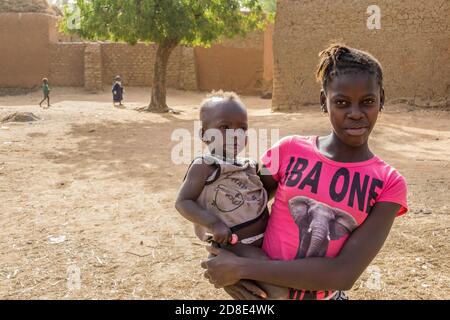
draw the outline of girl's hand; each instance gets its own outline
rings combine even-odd
[[[263,300],[267,298],[267,293],[253,282],[248,280],[239,280],[235,285],[229,286],[224,287],[224,289],[233,299],[238,300]]]
[[[201,262],[201,268],[207,269],[204,274],[205,278],[207,278],[216,288],[220,288],[233,285],[241,279],[238,272],[240,263],[243,259],[228,251],[223,249],[217,248],[211,246],[206,248],[214,257],[207,260]]]
[[[211,228],[211,229],[213,236],[213,240],[218,243],[225,245],[226,245],[230,242],[231,236],[232,234],[230,229],[226,224],[221,221],[218,221],[218,222],[214,224]]]

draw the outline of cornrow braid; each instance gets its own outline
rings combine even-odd
[[[367,52],[352,48],[342,44],[333,44],[318,54],[320,59],[316,73],[316,78],[319,83],[321,83],[323,89],[326,90],[327,86],[333,78],[343,74],[366,72],[375,75],[380,86],[382,86],[383,78],[382,68],[381,65],[377,59]]]

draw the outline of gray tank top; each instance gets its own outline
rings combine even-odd
[[[212,155],[204,155],[203,157],[195,159],[192,164],[197,164],[203,162],[217,166],[215,171],[208,177],[206,184],[200,195],[196,201],[200,206],[208,211],[217,215],[228,227],[233,228],[257,219],[266,209],[268,199],[267,194],[257,173],[257,162],[251,159],[237,158],[235,162],[228,160],[224,160]],[[204,238],[204,234],[205,230],[199,230],[197,225],[196,232],[200,238]]]

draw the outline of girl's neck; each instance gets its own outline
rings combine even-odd
[[[318,150],[326,157],[334,161],[339,162],[345,162],[349,163],[366,161],[374,157],[374,154],[370,151],[367,140],[363,145],[355,147],[346,144],[342,142],[336,134],[333,131],[330,135],[318,138],[317,145]]]

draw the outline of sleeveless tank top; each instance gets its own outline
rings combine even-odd
[[[226,159],[221,159],[212,155],[205,155],[195,159],[190,165],[203,162],[216,166],[216,170],[209,176],[201,193],[196,202],[203,208],[219,217],[226,225],[232,229],[237,229],[241,226],[247,225],[259,218],[266,208],[268,200],[267,194],[257,173],[258,165],[256,161],[250,159],[238,158],[234,161]],[[201,238],[196,229],[197,235]]]

